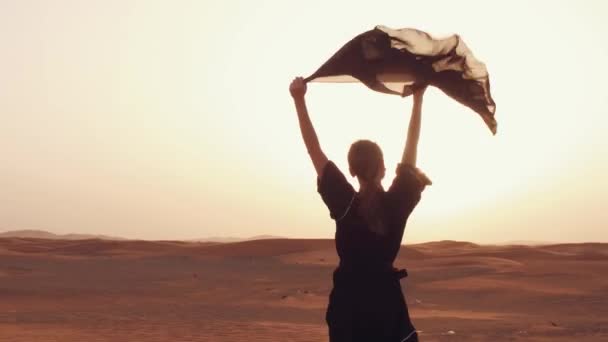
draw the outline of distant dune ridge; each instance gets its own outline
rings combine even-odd
[[[68,234],[57,234],[46,231],[40,230],[14,230],[12,231],[0,232],[0,238],[26,238],[49,239],[79,240],[88,239],[93,239],[116,240],[124,240],[124,238],[103,235],[83,234],[76,234],[72,233]]]
[[[112,236],[92,234],[77,234],[73,233],[67,234],[57,234],[42,230],[10,230],[12,231],[0,232],[0,238],[26,238],[49,239],[80,240],[91,239],[114,240],[128,240],[125,238]],[[284,238],[280,236],[266,235],[259,235],[247,238],[227,237],[211,237],[187,240],[187,241],[225,243],[254,240],[273,239]]]
[[[236,341],[327,341],[327,330],[324,320],[332,273],[338,262],[333,239],[259,239],[227,243],[190,241],[165,241],[39,238],[48,235],[39,233],[0,238],[0,341],[24,342],[54,340],[66,342],[87,341],[159,341],[192,340],[221,342]],[[514,340],[537,341],[608,341],[608,244],[597,243],[532,246],[516,245],[483,245],[457,241],[439,241],[402,246],[394,266],[408,268],[409,276],[402,281],[413,321],[423,341],[499,341]]]
[[[79,234],[75,233],[65,234],[57,234],[42,230],[11,230],[13,231],[0,232],[0,238],[8,238],[12,237],[21,238],[58,239],[73,240],[93,239],[112,240],[129,240],[122,237],[111,236],[96,234]],[[278,239],[286,239],[285,237],[273,235],[258,235],[250,237],[227,237],[217,236],[184,240],[187,241],[198,242],[229,243],[255,240]],[[514,240],[501,243],[497,243],[497,245],[524,245],[535,246],[556,244],[548,241],[520,240]],[[435,241],[433,242],[425,242],[429,244],[443,243],[447,241]]]

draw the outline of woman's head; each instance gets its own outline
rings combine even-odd
[[[382,151],[376,143],[368,140],[359,140],[351,145],[348,155],[349,168],[351,175],[356,176],[361,186],[361,190],[359,196],[359,200],[358,210],[361,216],[364,217],[370,230],[378,234],[384,235],[386,232],[386,228],[384,224],[378,194],[377,188],[381,186],[381,181],[385,174],[385,169]]]
[[[383,154],[379,146],[374,142],[367,140],[359,140],[352,144],[349,150],[348,155],[349,168],[351,175],[356,176],[360,182],[379,184],[384,177],[385,173]]]

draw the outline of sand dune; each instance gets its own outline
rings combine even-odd
[[[334,244],[332,240],[316,239],[266,239],[260,240],[247,241],[223,244],[219,244],[198,249],[199,253],[206,255],[212,255],[224,257],[274,257],[288,254],[313,251],[333,248]]]
[[[117,237],[101,235],[83,234],[56,234],[49,232],[41,230],[14,230],[12,231],[0,232],[0,238],[29,238],[48,239],[71,240],[94,239],[119,240],[125,240],[125,239]]]
[[[0,341],[239,341],[327,341],[324,312],[331,285],[331,274],[337,262],[333,240],[271,239],[230,243],[210,243],[171,241],[113,241],[97,239],[73,240],[22,238],[0,238]],[[608,341],[608,244],[579,244],[486,246],[454,241],[441,241],[403,247],[396,263],[400,267],[407,267],[411,275],[402,282],[414,322],[424,341],[560,341]]]

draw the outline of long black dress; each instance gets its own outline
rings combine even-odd
[[[326,315],[326,321],[329,327],[330,342],[404,342],[417,341],[417,335],[409,317],[406,303],[401,290],[400,276],[392,266],[400,247],[406,222],[410,214],[419,201],[425,185],[425,176],[413,167],[403,164],[397,168],[397,174],[389,189],[381,193],[381,211],[386,230],[384,234],[373,233],[364,219],[358,213],[359,200],[356,192],[336,165],[330,161],[325,167],[321,176],[318,180],[318,191],[329,209],[331,217],[336,223],[335,243],[340,262],[333,275],[333,286]]]

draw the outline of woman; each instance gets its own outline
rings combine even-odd
[[[290,92],[294,100],[303,139],[318,176],[317,181],[318,191],[336,223],[335,243],[340,262],[333,276],[333,286],[326,315],[326,321],[329,327],[330,342],[401,342],[419,341],[416,332],[410,320],[406,304],[401,290],[400,279],[406,275],[405,270],[397,271],[392,265],[399,250],[407,218],[417,204],[425,186],[431,184],[427,177],[416,168],[417,147],[420,131],[422,97],[426,86],[414,92],[414,101],[404,153],[395,178],[387,192],[382,188],[381,181],[386,173],[381,149],[371,141],[361,140],[352,144],[348,156],[350,174],[358,180],[360,187],[357,193],[333,162],[329,161],[322,150],[307,111],[305,97],[307,87],[303,79],[299,76],[290,84]]]

